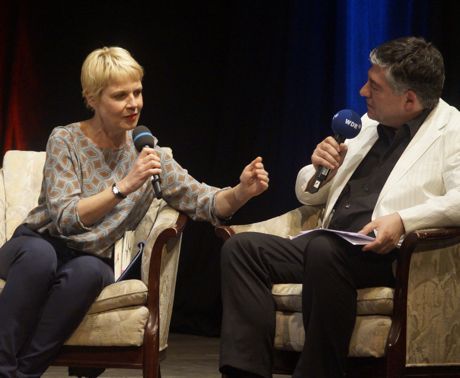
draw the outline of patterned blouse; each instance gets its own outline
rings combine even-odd
[[[132,132],[128,136],[128,143],[118,149],[104,149],[97,146],[82,133],[79,122],[64,126],[56,127],[52,132],[47,143],[46,158],[43,181],[37,207],[30,212],[24,222],[32,229],[41,233],[48,231],[50,235],[65,240],[68,247],[107,258],[111,257],[114,243],[123,236],[125,231],[134,229],[146,213],[155,195],[149,179],[144,185],[120,202],[98,222],[90,226],[83,225],[77,213],[77,203],[82,198],[93,196],[125,177],[133,165],[138,154],[132,141]],[[163,199],[173,207],[185,213],[195,220],[206,220],[216,224],[220,222],[214,213],[214,198],[219,189],[197,181],[169,155],[156,145],[161,161],[161,184]]]

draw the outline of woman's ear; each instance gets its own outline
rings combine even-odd
[[[90,95],[86,95],[85,98],[85,100],[87,107],[93,110],[94,110],[95,106],[95,101],[96,101],[94,96]]]

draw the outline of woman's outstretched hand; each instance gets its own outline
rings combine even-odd
[[[237,199],[245,202],[251,198],[260,194],[264,192],[268,188],[269,184],[269,180],[268,173],[265,169],[262,161],[262,157],[257,157],[250,163],[244,168],[240,176],[240,184],[235,189],[235,195]]]
[[[267,171],[264,168],[261,157],[257,157],[244,168],[240,176],[240,180],[239,184],[232,188],[217,193],[215,200],[215,206],[217,215],[222,218],[226,218],[231,216],[249,200],[267,190],[269,179]]]

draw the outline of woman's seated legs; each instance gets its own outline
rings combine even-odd
[[[30,374],[39,374],[43,373],[56,355],[62,345],[78,326],[94,301],[98,296],[103,288],[114,281],[113,270],[106,262],[94,256],[82,255],[71,260],[57,269],[56,277],[43,308],[41,316],[29,343],[22,348],[18,357],[19,372],[25,375]]]

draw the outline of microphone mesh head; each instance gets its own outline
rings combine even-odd
[[[331,125],[333,130],[335,134],[340,136],[346,139],[350,139],[356,137],[360,131],[362,126],[360,117],[357,113],[352,110],[348,109],[343,109],[338,112],[333,116]]]
[[[145,126],[137,126],[133,131],[132,135],[134,144],[137,150],[140,151],[146,146],[153,148],[154,148],[155,144],[155,140],[150,130]]]

